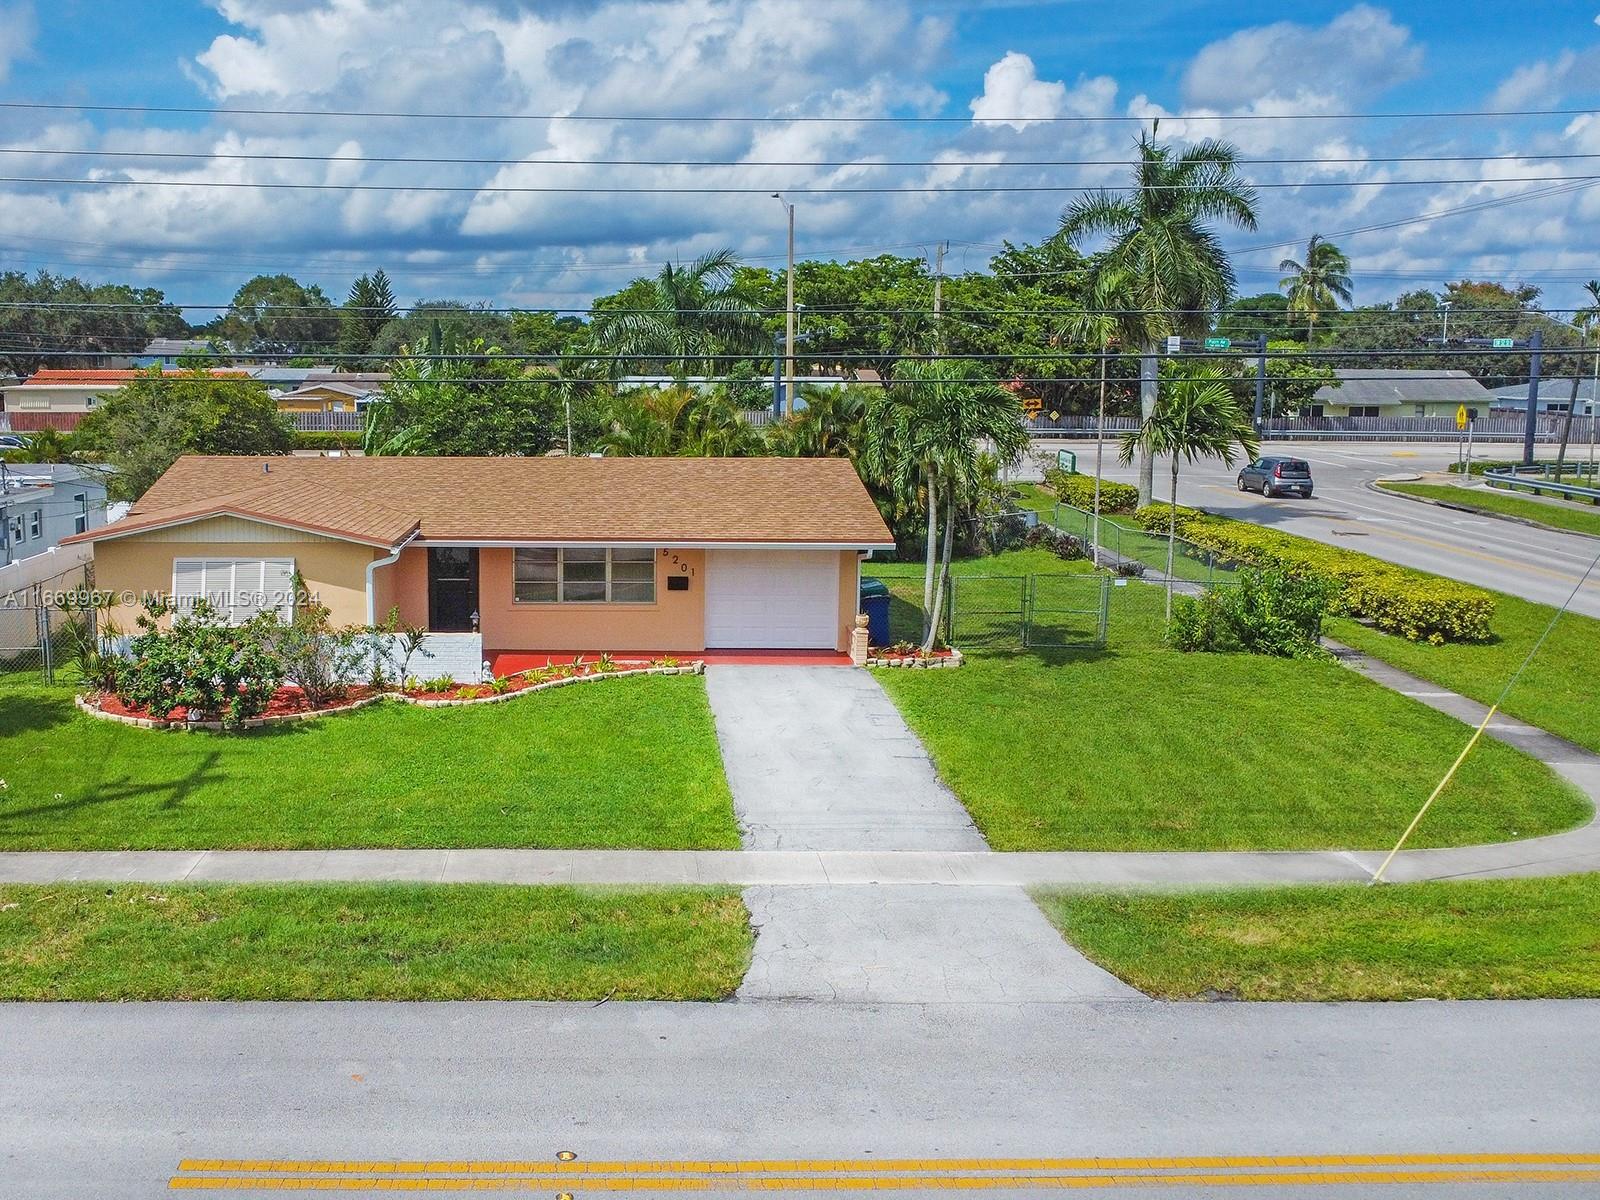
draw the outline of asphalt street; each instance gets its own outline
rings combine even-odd
[[[866,1181],[888,1173],[881,1160],[1097,1157],[1290,1156],[1525,1154],[1538,1157],[1599,1152],[1600,1002],[1341,1005],[1049,1003],[927,1006],[733,1002],[725,1004],[246,1004],[6,1005],[0,1021],[0,1194],[33,1200],[161,1196],[173,1178],[275,1177],[271,1159],[372,1179],[375,1164],[410,1161],[435,1178],[460,1161],[553,1167],[561,1150],[585,1165],[603,1161],[680,1164],[702,1160],[843,1160]],[[1360,1186],[1184,1186],[1176,1195],[1450,1195],[1596,1195],[1600,1178],[1575,1183],[1387,1183],[1375,1194]],[[1120,1195],[1176,1194],[1168,1185],[1109,1188]],[[824,1170],[814,1162],[780,1172],[800,1180]],[[564,1190],[580,1196],[597,1190],[578,1176]]]
[[[1312,499],[1266,499],[1256,493],[1238,493],[1235,482],[1237,470],[1209,460],[1181,466],[1178,496],[1181,503],[1268,526],[1545,604],[1561,604],[1600,552],[1599,540],[1456,511],[1376,492],[1367,485],[1386,475],[1443,471],[1456,458],[1456,447],[1409,443],[1293,443],[1273,441],[1264,446],[1263,453],[1293,455],[1311,462],[1316,489]],[[1574,611],[1600,617],[1600,570],[1596,568],[1571,604]],[[1080,470],[1092,471],[1093,442],[1039,442],[1034,451],[1052,457],[1059,447],[1078,453]],[[1106,477],[1121,482],[1136,482],[1137,469],[1118,465],[1114,448],[1108,448]],[[1166,500],[1170,486],[1169,461],[1157,463],[1156,498]],[[1515,458],[1519,447],[1499,445],[1480,450],[1477,457]],[[1030,466],[1023,477],[1039,473]]]

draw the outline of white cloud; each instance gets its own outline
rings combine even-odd
[[[1340,110],[1414,77],[1420,69],[1423,54],[1406,27],[1396,24],[1387,11],[1360,3],[1319,28],[1287,21],[1240,31],[1202,48],[1183,76],[1182,89],[1186,104],[1227,109],[1274,97],[1293,101],[1305,110]]]
[[[1110,77],[1081,78],[1070,90],[1063,81],[1040,81],[1032,57],[1019,52],[1010,51],[989,67],[984,75],[984,92],[969,103],[975,123],[1006,125],[1018,132],[1041,120],[1071,115],[1095,115],[1108,112],[1115,100],[1117,85]]]
[[[33,3],[29,0],[20,0],[16,3],[0,5],[0,82],[4,82],[8,76],[13,63],[31,52],[37,32],[37,23]]]

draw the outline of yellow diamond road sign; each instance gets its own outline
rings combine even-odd
[[[1463,430],[1467,427],[1468,421],[1468,411],[1465,404],[1458,406],[1456,414],[1456,425],[1458,430]]]

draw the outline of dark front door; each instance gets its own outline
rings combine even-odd
[[[438,632],[464,632],[473,630],[473,616],[478,610],[478,552],[477,548],[429,547],[428,552],[429,584],[429,629]]]

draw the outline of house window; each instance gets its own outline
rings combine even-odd
[[[19,545],[24,539],[24,524],[22,516],[16,515],[11,517],[9,522],[11,542]]]
[[[1414,406],[1414,415],[1418,417],[1427,417],[1427,406],[1423,403],[1419,403]]]
[[[1568,410],[1570,406],[1568,402],[1552,402],[1547,405],[1547,412],[1551,414],[1565,414]]]
[[[263,611],[272,611],[285,621],[292,616],[294,559],[174,559],[172,599],[180,611],[192,608],[197,600],[204,598],[221,614],[238,623]]]
[[[1348,415],[1352,417],[1376,417],[1380,415],[1379,406],[1373,405],[1367,406],[1353,405],[1348,408]]]
[[[86,532],[88,519],[87,494],[83,493],[78,493],[73,495],[73,500],[78,512],[74,519],[74,532],[78,534]]]
[[[40,539],[42,535],[41,526],[41,512],[37,509],[33,509],[29,515],[29,536],[34,540]]]
[[[514,600],[519,603],[653,603],[655,599],[655,549],[642,547],[591,548],[567,547],[559,548],[519,548],[514,551]]]

